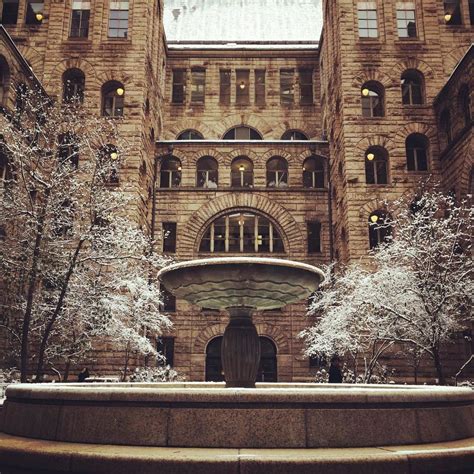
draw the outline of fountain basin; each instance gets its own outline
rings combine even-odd
[[[258,384],[256,389],[226,389],[222,383],[184,383],[124,384],[47,384],[10,386],[7,390],[7,398],[2,412],[4,433],[15,436],[62,442],[136,446],[207,448],[341,448],[438,443],[474,437],[474,392],[469,389],[444,387],[295,384]]]

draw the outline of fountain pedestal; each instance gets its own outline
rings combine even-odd
[[[222,362],[226,381],[226,387],[234,387],[255,388],[255,384],[260,358],[260,340],[255,326],[252,320],[252,308],[246,307],[227,308],[230,315],[230,321],[224,332],[221,351]]]

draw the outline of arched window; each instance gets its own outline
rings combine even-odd
[[[283,241],[276,227],[265,217],[249,212],[233,212],[218,218],[210,224],[202,238],[199,249],[200,252],[223,253],[284,253]]]
[[[389,241],[392,234],[392,228],[390,224],[390,219],[386,212],[378,210],[371,213],[369,217],[369,243],[370,249],[374,249],[376,247],[380,244]]]
[[[273,341],[266,337],[260,335],[260,349],[261,357],[256,382],[277,382],[277,350]],[[205,380],[212,382],[221,382],[225,380],[221,357],[222,335],[212,339],[208,344],[206,348],[206,367]]]
[[[452,142],[452,138],[451,121],[450,114],[449,110],[445,109],[441,112],[440,117],[440,131],[442,135],[442,138],[447,146],[448,145]]]
[[[182,132],[178,135],[177,140],[200,140],[204,139],[203,135],[199,132],[195,130],[189,129]]]
[[[202,188],[208,188],[213,189],[217,188],[218,184],[218,164],[214,157],[206,156],[199,159],[197,163],[197,167],[196,186]]]
[[[123,84],[117,81],[109,81],[102,86],[102,115],[108,117],[114,117],[123,116],[124,110],[124,100],[125,90]]]
[[[470,125],[471,121],[471,104],[469,86],[465,84],[461,86],[458,95],[458,107],[461,112],[463,120],[463,125],[466,126]]]
[[[99,154],[99,171],[105,184],[112,186],[117,186],[120,184],[119,175],[117,164],[117,160],[119,159],[119,154],[118,150],[116,146],[112,144],[107,144],[100,149]]]
[[[0,56],[0,105],[4,105],[6,102],[7,95],[9,87],[10,70],[8,64],[3,56]]]
[[[267,179],[267,187],[278,187],[280,188],[288,186],[288,163],[284,158],[280,157],[274,157],[267,161],[266,169]]]
[[[421,134],[415,133],[408,136],[406,140],[406,146],[407,168],[408,171],[428,171],[428,145],[429,145],[427,137]]]
[[[401,79],[401,83],[402,101],[404,105],[420,105],[424,103],[424,78],[421,72],[414,70],[407,70],[402,74]]]
[[[302,132],[297,130],[288,130],[282,135],[281,139],[284,140],[308,140],[308,136]]]
[[[370,118],[375,117],[384,117],[384,90],[383,86],[379,82],[371,81],[364,84],[361,89],[362,116]]]
[[[318,156],[313,156],[308,158],[304,161],[303,168],[303,186],[306,188],[325,188],[325,158]]]
[[[80,102],[81,104],[84,100],[85,78],[84,73],[79,69],[74,68],[66,70],[63,76],[63,101],[66,103]]]
[[[365,155],[365,162],[366,184],[388,184],[388,152],[384,148],[376,146],[378,147],[372,147],[368,149]]]
[[[65,164],[67,163],[74,168],[77,169],[79,164],[79,151],[76,137],[71,133],[66,133],[59,136],[58,143],[58,156],[61,163]]]
[[[231,186],[235,188],[236,187],[253,187],[253,163],[249,158],[245,157],[237,157],[232,161],[231,168]]]
[[[172,188],[179,187],[181,182],[181,173],[182,169],[180,160],[174,157],[173,157],[163,159],[161,166],[160,173],[160,188]]]
[[[260,133],[254,129],[246,126],[237,126],[227,131],[223,137],[224,140],[261,140],[263,139]]]

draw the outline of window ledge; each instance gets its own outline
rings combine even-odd
[[[283,188],[253,187],[252,188],[242,187],[236,187],[224,186],[212,189],[192,186],[185,186],[166,188],[156,187],[157,192],[161,191],[166,192],[172,191],[173,192],[181,191],[186,192],[206,192],[208,193],[225,192],[233,191],[238,192],[289,192],[287,191],[296,192],[302,192],[306,193],[315,192],[324,193],[328,192],[328,188],[307,188],[299,186],[290,186]]]

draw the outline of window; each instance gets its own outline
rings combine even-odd
[[[26,25],[36,25],[41,24],[44,17],[44,2],[35,0],[27,0],[26,11]]]
[[[73,0],[72,4],[72,8],[71,23],[70,32],[69,36],[73,38],[87,38],[89,33],[90,9],[90,1],[80,0]]]
[[[277,350],[275,345],[273,341],[266,337],[260,336],[260,362],[257,374],[256,382],[266,382],[268,383],[277,382]]]
[[[462,25],[462,18],[461,11],[460,0],[448,0],[444,2],[444,10],[445,14],[444,18],[447,25]]]
[[[231,166],[231,187],[253,187],[253,164],[249,158],[245,157],[238,157],[233,160]]]
[[[220,104],[225,105],[229,105],[231,96],[230,97],[231,89],[231,70],[225,69],[227,70],[220,70]]]
[[[309,139],[307,135],[300,131],[296,130],[288,130],[282,135],[281,139],[284,140],[307,140]]]
[[[197,167],[196,186],[202,188],[206,188],[213,189],[217,188],[218,184],[218,165],[216,160],[213,157],[207,156],[199,159],[197,163]]]
[[[239,126],[231,129],[223,135],[223,140],[262,140],[262,136],[256,130],[246,126]]]
[[[419,71],[415,70],[408,70],[403,73],[401,77],[401,83],[402,101],[404,105],[420,105],[424,103],[424,80],[423,76]]]
[[[366,184],[388,184],[388,153],[383,147],[372,147],[367,150],[365,157],[365,164]]]
[[[177,224],[175,222],[165,222],[162,224],[163,246],[163,252],[172,253],[176,253]]]
[[[68,163],[75,169],[77,169],[79,164],[79,150],[76,138],[72,133],[66,133],[59,136],[58,143],[58,155],[60,162],[64,164]]]
[[[173,337],[164,337],[162,336],[157,338],[157,350],[164,358],[159,357],[157,361],[157,366],[161,366],[163,367],[167,365],[173,368],[174,362],[174,343],[175,341]]]
[[[294,103],[294,69],[288,69],[286,70],[280,70],[280,100],[282,105],[290,105]]]
[[[374,249],[376,247],[380,244],[385,242],[389,242],[392,234],[392,228],[389,222],[390,222],[389,216],[383,211],[377,210],[370,215],[369,220],[369,245],[370,249]]]
[[[9,86],[9,78],[10,72],[8,64],[3,56],[0,55],[0,105],[5,104]]]
[[[205,79],[206,73],[205,69],[199,68],[193,68],[191,71],[191,102],[196,103],[204,103],[205,99]]]
[[[181,104],[185,102],[185,69],[174,69],[172,72],[173,76],[172,95],[172,102],[176,104]]]
[[[201,140],[205,137],[199,132],[195,130],[190,129],[182,132],[178,135],[177,140]]]
[[[324,158],[317,156],[307,158],[304,162],[303,167],[303,186],[306,188],[325,188],[325,173]]]
[[[363,85],[361,91],[362,113],[363,117],[371,118],[374,117],[384,117],[384,90],[382,85],[376,82],[368,82]]]
[[[311,254],[317,253],[321,253],[321,223],[318,221],[307,222],[307,245],[308,253]]]
[[[16,92],[15,105],[17,112],[21,114],[25,109],[26,107],[28,96],[29,94],[27,85],[24,83],[19,83],[16,87]]]
[[[85,77],[84,73],[80,70],[76,68],[72,68],[67,70],[63,75],[63,102],[68,103],[72,103],[76,102],[83,103],[84,99]]]
[[[2,5],[2,12],[1,23],[4,25],[12,25],[17,23],[18,17],[19,4],[19,0],[3,0]]]
[[[442,139],[444,140],[445,144],[445,145],[449,145],[452,141],[452,135],[451,124],[450,113],[448,109],[444,109],[440,115],[440,131],[442,135]]]
[[[414,2],[397,2],[397,9],[396,13],[397,17],[397,26],[398,34],[399,38],[413,38],[417,37],[416,18],[416,10]]]
[[[248,105],[250,100],[249,98],[250,80],[249,78],[250,72],[249,70],[238,69],[236,72],[236,105]]]
[[[468,5],[469,8],[470,22],[471,25],[474,25],[474,0],[469,0]]]
[[[376,6],[376,2],[358,2],[358,29],[360,38],[377,38],[378,36],[377,10]]]
[[[267,187],[272,188],[284,188],[288,187],[288,163],[284,158],[280,157],[272,157],[267,163],[267,170],[266,175],[267,181]]]
[[[313,69],[300,69],[299,72],[300,96],[300,105],[313,105]]]
[[[111,0],[110,4],[109,23],[108,36],[112,38],[128,38],[129,16],[129,1],[117,1]]]
[[[272,223],[265,217],[249,212],[234,212],[218,218],[209,226],[202,238],[199,251],[215,253],[223,252],[240,253],[280,253],[284,252],[283,242],[278,231]]]
[[[119,176],[117,167],[115,163],[119,156],[118,150],[116,146],[112,144],[107,144],[100,149],[98,157],[100,162],[100,172],[102,176],[104,183],[110,186],[119,186]]]
[[[458,107],[461,112],[463,121],[463,125],[466,126],[470,125],[471,121],[471,106],[469,86],[465,84],[460,87],[458,95]]]
[[[255,70],[255,105],[265,105],[266,99],[266,70]]]
[[[6,240],[6,231],[4,226],[0,226],[0,242],[2,242]]]
[[[162,295],[162,300],[163,302],[162,307],[164,312],[176,312],[176,297],[163,286],[160,287],[160,288]]]
[[[7,156],[0,148],[0,191],[2,191],[7,187],[8,181],[12,179],[11,171],[9,161]]]
[[[108,117],[116,117],[123,116],[124,110],[124,97],[125,91],[124,86],[120,82],[114,81],[109,81],[102,86],[102,115]]]
[[[71,201],[68,199],[62,202],[59,209],[54,209],[54,219],[52,223],[52,232],[54,236],[59,237],[70,237],[72,233],[73,228],[74,212],[74,207]]]
[[[406,140],[406,146],[407,168],[408,171],[427,171],[428,169],[427,150],[428,152],[428,139],[424,135],[415,133],[408,136]]]
[[[221,356],[221,349],[223,337],[219,336],[211,340],[208,344],[206,348],[206,357],[205,380],[212,382],[221,382],[225,380],[224,375]]]
[[[172,157],[170,158],[166,158],[162,161],[160,173],[160,188],[172,188],[179,187],[181,182],[181,169],[182,171],[181,162],[176,158]]]

